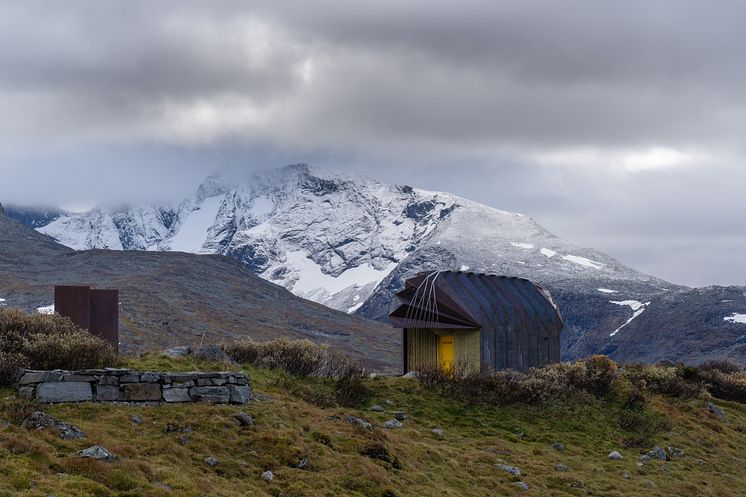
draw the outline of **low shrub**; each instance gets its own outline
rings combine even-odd
[[[349,364],[347,368],[338,375],[334,385],[336,399],[339,404],[350,407],[356,407],[365,404],[371,397],[373,393],[371,389],[365,384],[365,371],[353,364]]]
[[[351,374],[351,371],[356,370],[363,374],[363,370],[347,357],[326,347],[307,340],[292,340],[284,338],[270,341],[260,342],[249,339],[240,340],[220,346],[235,362],[273,369],[280,369],[294,375],[306,377],[310,376],[331,378]]]
[[[0,313],[0,385],[11,385],[21,368],[42,369],[79,369],[118,365],[116,354],[106,342],[84,330],[75,327],[70,319],[57,315],[28,314],[16,309],[2,309]]]
[[[613,383],[618,376],[618,366],[605,356],[595,356],[586,361],[571,363],[554,363],[541,368],[534,368],[525,373],[512,370],[475,370],[459,367],[452,371],[445,371],[439,367],[423,368],[418,377],[423,387],[438,391],[443,394],[472,400],[500,405],[506,405],[518,403],[535,404],[559,399],[572,394],[582,393],[603,397],[611,391]]]
[[[79,330],[64,334],[40,334],[31,336],[24,342],[24,353],[33,369],[68,369],[72,370],[101,367],[113,365],[117,362],[116,355],[110,346],[104,341],[86,331]]]
[[[746,403],[746,372],[741,372],[725,373],[715,369],[711,370],[700,371],[699,375],[709,393],[715,397],[726,400],[734,401],[742,403]]]
[[[663,395],[685,399],[694,398],[702,392],[702,384],[695,379],[688,380],[684,378],[685,368],[657,366],[638,364],[630,364],[625,367],[623,375],[636,388],[640,390]]]
[[[613,381],[618,377],[618,368],[616,363],[606,356],[598,355],[594,355],[585,362],[586,372],[582,389],[598,397],[606,396],[610,392]]]
[[[743,367],[739,364],[731,360],[726,359],[722,360],[711,360],[703,363],[697,368],[702,372],[709,372],[714,371],[727,374],[743,372]]]

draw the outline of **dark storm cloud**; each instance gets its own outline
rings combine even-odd
[[[640,268],[683,283],[745,282],[746,226],[739,215],[746,207],[739,185],[746,184],[746,152],[741,135],[746,125],[746,7],[741,1],[599,1],[329,2],[211,1],[45,2],[29,0],[0,6],[0,200],[88,205],[95,201],[166,197],[177,199],[211,171],[227,164],[253,169],[303,161],[364,172],[388,180],[453,191],[497,207],[523,211],[570,240],[601,248]]]

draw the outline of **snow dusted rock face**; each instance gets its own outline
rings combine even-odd
[[[113,210],[96,209],[83,214],[63,216],[38,230],[75,249],[98,248],[148,250],[166,250],[229,255],[241,261],[262,277],[286,287],[297,295],[350,312],[360,307],[378,285],[393,269],[441,226],[462,199],[443,193],[427,192],[404,186],[389,186],[370,179],[348,175],[323,173],[304,164],[258,174],[242,182],[220,176],[212,176],[202,185],[196,195],[175,208],[147,207]]]
[[[261,277],[282,286],[297,295],[349,313],[385,321],[395,292],[402,288],[404,279],[424,270],[455,270],[483,272],[528,278],[546,287],[559,305],[566,322],[562,340],[562,359],[582,358],[594,353],[606,353],[619,360],[687,359],[691,362],[727,355],[746,358],[746,345],[737,345],[745,328],[746,298],[741,290],[702,289],[692,290],[643,274],[596,250],[575,246],[551,233],[525,215],[498,210],[447,193],[426,191],[408,186],[388,185],[366,177],[322,171],[302,163],[241,178],[218,174],[208,178],[193,196],[174,206],[143,206],[115,209],[98,208],[83,214],[64,213],[38,230],[75,249],[103,248],[135,250],[163,250],[226,255],[239,260]],[[713,339],[705,348],[695,345],[703,334]],[[726,347],[721,335],[737,344]]]

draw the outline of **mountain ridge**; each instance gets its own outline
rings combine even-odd
[[[212,343],[247,338],[266,340],[282,337],[313,340],[339,349],[369,366],[386,372],[397,368],[397,334],[387,326],[340,312],[295,296],[283,288],[257,277],[244,265],[233,259],[218,255],[202,255],[172,252],[92,250],[76,251],[55,242],[50,238],[17,223],[0,213],[0,305],[19,308],[32,312],[53,302],[53,286],[59,284],[83,284],[120,290],[120,352],[135,353],[181,345],[195,345],[201,342]]]
[[[672,345],[660,338],[661,347],[630,346],[646,328],[661,329],[674,336],[678,333],[720,334],[736,342],[741,324],[722,320],[731,313],[746,311],[746,301],[736,298],[716,302],[718,290],[689,289],[640,272],[597,250],[575,246],[545,229],[529,216],[492,208],[445,192],[433,192],[404,185],[389,185],[363,176],[325,171],[303,163],[235,178],[224,175],[211,175],[193,195],[175,206],[136,206],[121,210],[94,209],[88,213],[63,216],[38,229],[75,249],[100,246],[145,250],[171,250],[228,255],[242,262],[253,272],[305,298],[364,317],[385,321],[394,293],[402,287],[403,280],[419,271],[443,269],[484,272],[529,278],[548,288],[559,302],[567,324],[563,340],[563,358],[572,359],[603,351],[618,359],[647,359],[712,357],[722,355],[746,361],[746,352],[725,343],[709,345],[702,351],[694,337]],[[682,303],[701,308],[673,330],[665,314]]]

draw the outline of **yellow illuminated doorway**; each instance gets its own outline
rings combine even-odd
[[[455,359],[454,336],[451,335],[447,336],[438,336],[438,363],[441,368],[449,371],[453,370]]]

